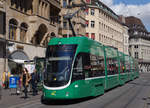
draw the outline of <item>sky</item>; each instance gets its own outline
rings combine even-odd
[[[149,33],[150,31],[150,0],[99,0],[102,1],[104,3],[113,10],[116,14],[120,15],[129,16],[134,16],[140,18],[148,31]]]

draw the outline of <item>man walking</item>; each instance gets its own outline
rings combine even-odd
[[[31,83],[33,92],[33,96],[37,95],[38,94],[37,85],[39,78],[38,80],[38,75],[36,71],[36,68],[33,73],[31,75]]]

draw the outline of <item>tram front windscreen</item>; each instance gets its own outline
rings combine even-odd
[[[74,57],[77,46],[78,45],[49,45],[46,52],[46,70],[44,74],[44,85],[48,86],[49,87],[60,87],[66,85],[69,81],[71,73],[72,64]]]

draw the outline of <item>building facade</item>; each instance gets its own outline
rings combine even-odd
[[[124,36],[123,40],[124,46],[123,44],[124,48],[123,46],[123,52],[128,55],[129,55],[129,40],[128,29],[129,29],[125,24],[123,27],[123,38]]]
[[[58,23],[59,13],[61,9],[59,0],[5,0],[5,9],[4,9],[6,13],[6,32],[4,37],[3,37],[6,42],[5,52],[6,50],[5,56],[7,57],[4,71],[9,71],[14,74],[19,73],[18,71],[20,71],[21,67],[21,63],[26,60],[32,60],[36,57],[44,57],[45,55],[45,49],[51,37],[59,35],[58,34]],[[14,65],[13,64],[15,63],[15,67],[13,67]]]
[[[143,72],[150,72],[150,40],[149,33],[146,29],[144,25],[140,19],[132,16],[128,17],[126,17],[126,24],[128,25],[129,29],[129,54],[135,58],[138,59],[139,63],[139,67],[142,73]]]
[[[124,26],[120,23],[119,18],[111,9],[101,2],[97,0],[86,0],[87,5],[86,14],[86,33],[85,35],[90,38],[92,38],[92,39],[100,42],[104,44],[104,45],[111,46],[118,49],[119,51],[123,52],[124,48],[124,39],[123,32]]]
[[[68,15],[73,15],[72,20],[71,18],[71,23],[73,27],[74,31],[77,37],[78,36],[84,36],[85,34],[85,24],[86,20],[85,19],[85,15],[84,10],[81,9],[81,8],[84,4],[84,0],[83,1],[81,0],[61,0],[61,6],[62,8],[60,14],[61,17],[59,29],[59,35],[65,37],[67,37],[74,36],[72,32],[72,30],[67,19],[63,18]]]
[[[0,74],[0,85],[1,83],[2,79],[1,81],[2,76],[3,75],[1,75],[4,70],[5,70],[5,66],[4,63],[6,62],[5,55],[6,49],[5,51],[6,41],[5,41],[6,27],[5,28],[6,24],[5,26],[6,19],[5,15],[6,17],[6,8],[5,1],[4,0],[0,0],[0,26],[1,24],[0,29],[0,71],[1,69]]]
[[[123,26],[123,38],[124,36],[123,40],[123,44],[124,48],[123,46],[123,52],[128,55],[129,55],[129,36],[128,32],[129,28],[128,27],[125,23],[125,18],[122,14],[121,16],[120,14],[119,19]]]

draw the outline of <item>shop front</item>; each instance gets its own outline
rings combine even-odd
[[[8,71],[10,71],[11,75],[20,75],[22,73],[22,69],[24,65],[25,60],[26,61],[29,61],[29,58],[27,54],[22,50],[17,50],[13,52],[8,56]]]

